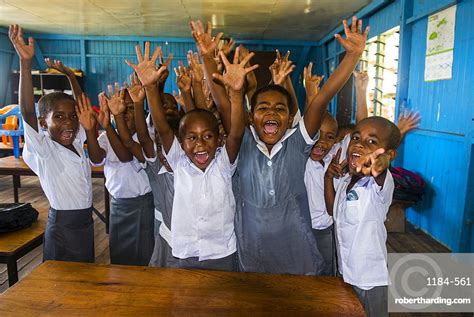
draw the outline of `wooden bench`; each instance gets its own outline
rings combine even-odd
[[[38,220],[29,227],[24,229],[5,233],[0,233],[0,263],[8,265],[7,266],[9,287],[18,282],[18,277],[17,260],[19,259],[38,246],[42,244],[45,229],[47,221],[48,213],[48,209],[38,209],[39,215]]]
[[[405,233],[405,221],[406,223],[405,214],[406,209],[414,205],[416,203],[414,202],[397,200],[393,200],[388,212],[387,217],[385,224],[387,232],[394,232]]]
[[[337,315],[366,316],[353,288],[336,277],[318,277],[210,271],[109,265],[48,261],[42,264],[14,287],[7,290],[0,298],[0,308],[3,317],[21,314],[31,316],[46,315],[50,316],[129,315],[141,316],[158,315],[187,316],[228,316],[279,315],[291,316],[296,315]]]

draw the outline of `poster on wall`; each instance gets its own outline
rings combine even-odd
[[[454,39],[456,12],[457,5],[455,5],[444,10],[429,16],[428,20],[426,46],[426,54],[424,80],[427,81],[432,81],[443,80],[452,78],[452,68],[454,48]]]

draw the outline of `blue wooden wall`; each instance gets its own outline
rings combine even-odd
[[[136,62],[135,45],[139,44],[143,48],[145,41],[150,41],[152,47],[161,46],[166,57],[170,51],[174,56],[171,67],[177,67],[179,61],[183,61],[187,66],[186,55],[189,50],[197,51],[193,40],[184,38],[163,39],[138,37],[87,37],[46,34],[32,34],[36,41],[37,47],[37,57],[49,57],[53,59],[60,59],[66,66],[82,69],[85,74],[85,90],[90,96],[93,103],[97,103],[97,96],[99,92],[106,89],[108,83],[122,82],[128,79],[131,69],[123,60],[128,59]],[[291,75],[295,86],[301,86],[303,69],[310,57],[316,59],[315,52],[317,48],[315,43],[292,41],[269,41],[237,40],[238,44],[243,44],[252,51],[274,51],[278,49],[282,52],[291,51],[291,57],[297,66],[296,71]],[[6,74],[19,67],[17,58],[11,60],[13,49],[7,38],[5,29],[1,29],[2,49],[0,53],[8,55],[8,58],[2,58],[0,62],[0,70],[4,70],[1,74]],[[176,76],[172,70],[164,90],[171,93],[178,90],[175,82]],[[11,89],[4,89],[0,82],[0,101],[4,104],[11,101],[11,96],[5,93]],[[302,105],[304,101],[304,89],[298,89],[297,93]],[[32,66],[43,70],[47,66],[39,60]],[[2,85],[8,85],[9,78],[5,78]]]

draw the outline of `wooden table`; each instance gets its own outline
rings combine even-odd
[[[36,175],[23,160],[22,157],[16,158],[13,156],[7,156],[9,157],[0,158],[0,175],[12,175],[13,179],[14,202],[16,203],[19,202],[18,188],[20,188],[20,176],[36,176]],[[104,174],[103,167],[91,167],[92,175],[93,178],[104,178],[104,189],[105,211],[105,217],[100,214],[101,213],[96,213],[101,220],[105,222],[106,226],[106,231],[108,234],[109,226],[109,217],[110,207],[109,194],[105,186],[105,178]]]
[[[39,215],[37,221],[33,223],[30,227],[15,231],[4,233],[0,233],[0,263],[7,264],[8,278],[9,286],[11,286],[18,281],[18,277],[17,260],[19,259],[37,247],[42,244],[48,216],[48,209],[38,209]]]
[[[339,315],[366,316],[353,289],[337,277],[317,277],[226,272],[123,266],[111,266],[64,262],[48,261],[41,265],[16,285],[0,296],[0,309],[2,317],[9,316],[37,316],[46,315],[50,316],[129,315],[139,316],[160,315],[187,316],[213,316],[296,315]]]

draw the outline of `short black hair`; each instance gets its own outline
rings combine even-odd
[[[283,87],[278,85],[272,84],[258,88],[252,96],[251,101],[251,111],[253,114],[255,106],[256,105],[258,96],[263,93],[270,91],[275,91],[280,93],[286,97],[287,101],[288,108],[290,111],[293,107],[293,101],[291,96],[289,92]]]
[[[198,108],[199,109],[194,109],[186,113],[181,119],[179,125],[179,136],[182,137],[184,131],[183,130],[187,120],[191,120],[193,118],[198,118],[202,119],[209,120],[212,126],[211,129],[217,134],[215,135],[219,135],[219,126],[218,121],[214,114],[211,112],[207,110]]]
[[[69,101],[73,102],[75,104],[76,102],[72,96],[62,92],[55,92],[48,94],[40,98],[38,102],[39,114],[42,117],[46,117],[53,109],[58,102],[66,100]]]
[[[391,149],[396,150],[401,140],[401,134],[399,128],[394,123],[387,119],[383,117],[379,116],[373,116],[371,117],[365,118],[359,122],[358,122],[357,126],[358,125],[362,123],[374,123],[382,125],[383,127],[389,131],[389,134],[387,142],[387,150]]]
[[[339,130],[339,128],[338,123],[336,119],[334,117],[330,112],[326,111],[324,115],[323,116],[323,122],[326,118],[327,119],[333,122],[334,124],[335,122],[336,128],[336,134]]]

